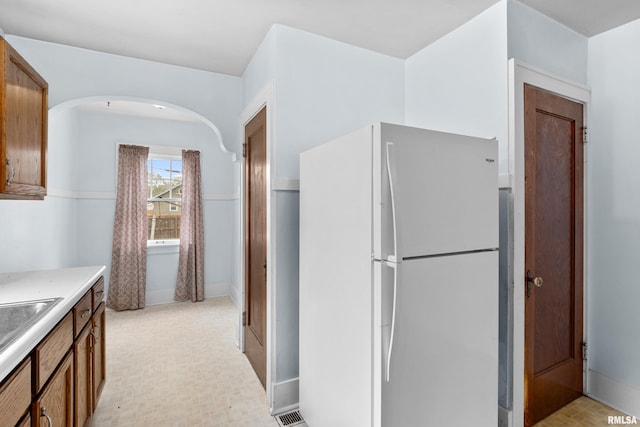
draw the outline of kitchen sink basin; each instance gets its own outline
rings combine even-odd
[[[51,298],[49,299],[43,299],[39,300],[0,304],[0,353],[23,334],[63,298]]]

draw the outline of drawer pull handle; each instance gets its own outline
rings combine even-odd
[[[43,406],[41,409],[41,417],[45,417],[47,419],[49,427],[53,427],[53,423],[51,418],[46,412],[46,407]]]
[[[81,318],[84,318],[91,314],[91,309],[87,309],[81,313]]]
[[[99,340],[101,335],[100,328],[100,327],[96,325],[93,329],[92,331],[92,335],[94,336],[95,341]]]
[[[15,169],[14,167],[10,165],[10,161],[7,157],[6,161],[6,165],[9,166],[11,171],[10,176],[7,180],[6,178],[6,185],[11,185],[13,180],[15,177]]]

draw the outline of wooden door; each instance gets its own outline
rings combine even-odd
[[[267,306],[266,302],[267,294],[266,288],[267,280],[267,245],[266,202],[267,190],[266,181],[267,177],[266,160],[266,106],[245,126],[245,143],[244,147],[246,180],[245,195],[246,199],[245,226],[246,241],[245,246],[245,313],[243,313],[244,339],[244,345],[245,353],[264,387],[266,387],[266,354]]]
[[[525,272],[525,300],[525,425],[530,426],[582,395],[583,387],[583,360],[582,353],[583,331],[583,106],[579,104],[529,85],[525,85]]]

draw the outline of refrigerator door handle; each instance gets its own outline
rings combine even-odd
[[[386,265],[394,270],[392,305],[391,325],[390,332],[389,343],[385,360],[385,373],[386,381],[389,382],[390,380],[390,367],[393,347],[395,328],[396,317],[397,299],[397,289],[398,283],[400,279],[401,265],[400,263],[389,262],[385,262],[385,266]]]
[[[388,349],[386,357],[386,381],[390,382],[390,368],[394,339],[397,303],[397,290],[400,277],[402,257],[399,251],[401,247],[400,242],[399,223],[397,215],[398,195],[396,191],[397,179],[395,159],[393,155],[394,142],[386,142],[386,166],[389,184],[391,203],[394,244],[394,254],[387,257],[387,265],[394,269],[393,298],[393,302],[390,337]]]
[[[393,153],[394,142],[386,142],[386,166],[389,185],[392,218],[393,236],[394,243],[393,246],[394,251],[393,255],[388,255],[387,259],[393,262],[401,262],[402,258],[399,253],[399,248],[401,248],[400,241],[399,224],[397,212],[398,199],[398,195],[396,191],[397,180],[396,165]]]

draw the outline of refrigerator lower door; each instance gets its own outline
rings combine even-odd
[[[398,284],[395,330],[389,382],[382,380],[382,427],[411,425],[432,426],[493,426],[497,425],[498,363],[498,251],[470,254],[418,259],[404,262],[402,269],[402,282]]]

